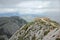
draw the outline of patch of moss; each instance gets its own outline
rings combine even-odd
[[[22,30],[25,30],[26,31],[30,25],[34,24],[34,22],[29,22],[31,23],[26,24]]]
[[[45,30],[44,35],[47,35],[49,33],[49,29],[48,31],[46,31]]]
[[[60,40],[60,38],[56,38],[56,40]]]
[[[23,37],[18,37],[18,40],[23,40]]]

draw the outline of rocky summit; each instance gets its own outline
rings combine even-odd
[[[18,30],[14,33],[14,35],[8,40],[60,40],[60,24],[54,21],[49,19],[50,18],[35,18],[33,21],[28,23],[23,26]]]

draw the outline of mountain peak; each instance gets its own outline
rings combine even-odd
[[[26,24],[14,33],[14,34],[9,40],[55,40],[60,37],[60,36],[58,37],[57,37],[59,34],[59,30],[60,32],[59,25],[60,27],[59,23],[56,22],[51,20],[48,18],[35,18],[33,22],[28,22],[30,23]],[[57,35],[56,36],[56,34],[57,34]],[[55,38],[54,39],[54,37],[55,37]],[[48,38],[49,39],[47,39],[47,38]]]

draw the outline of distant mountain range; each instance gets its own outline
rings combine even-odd
[[[40,13],[36,14],[32,14],[34,13],[28,14],[24,14],[16,12],[12,12],[14,13],[0,13],[0,17],[6,16],[4,17],[9,16],[7,17],[12,16],[18,16],[24,19],[29,22],[30,22],[36,17],[47,17],[56,21],[60,23],[60,13],[44,13],[38,14]]]
[[[7,17],[14,16],[18,16],[20,15],[16,12],[10,13],[12,12],[8,13],[0,13],[0,17]]]
[[[15,12],[13,13],[0,13],[0,17],[7,17],[14,16],[18,16],[24,19],[29,22],[32,21],[33,18],[38,17],[45,17],[45,15],[41,14],[24,14],[20,13],[22,14]]]

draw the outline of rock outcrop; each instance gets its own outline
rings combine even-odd
[[[14,33],[14,35],[8,40],[60,40],[60,24],[54,21],[49,19],[50,18],[35,18],[33,22],[28,22],[30,23],[26,24],[23,26],[18,30]]]

